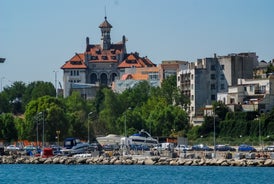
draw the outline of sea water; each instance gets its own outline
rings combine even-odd
[[[23,164],[16,164],[6,165],[0,164],[0,183],[8,184],[9,183],[32,184],[32,183],[47,184],[56,183],[61,184],[96,183],[120,183],[125,184],[132,183],[149,184],[156,183],[167,184],[178,183],[205,184],[220,183],[224,184],[239,183],[245,183],[249,184],[254,183],[262,183],[260,184],[274,183],[274,168],[268,167],[241,167],[201,166],[159,166],[137,165],[45,165]]]

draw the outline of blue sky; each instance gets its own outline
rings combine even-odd
[[[268,0],[77,0],[0,0],[0,57],[6,58],[6,62],[0,65],[0,78],[3,87],[11,85],[15,81],[22,81],[27,83],[40,80],[54,83],[55,75],[53,71],[57,71],[57,80],[62,83],[62,71],[60,67],[76,53],[84,52],[85,46],[85,37],[89,37],[91,43],[100,43],[100,30],[98,26],[104,19],[106,6],[106,13],[108,20],[112,25],[111,38],[114,43],[120,41],[124,34],[127,38],[127,52],[139,52],[141,56],[148,56],[154,63],[159,64],[164,60],[174,60],[195,61],[199,58],[212,57],[214,53],[218,55],[226,55],[230,53],[249,52],[256,52],[260,60],[269,61],[274,58],[274,0]]]

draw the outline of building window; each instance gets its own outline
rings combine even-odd
[[[211,84],[211,90],[215,90],[215,84]]]
[[[215,74],[211,74],[211,80],[215,80],[216,78]]]
[[[221,70],[224,70],[224,65],[222,65],[220,66]]]
[[[193,102],[194,99],[194,95],[191,95],[191,99]]]
[[[253,92],[254,90],[254,86],[251,85],[250,88],[250,92]]]
[[[225,80],[225,78],[224,74],[221,74],[221,78],[220,76],[221,80]]]
[[[211,100],[216,100],[216,99],[215,95],[211,95]]]
[[[211,65],[211,71],[215,71],[216,69],[215,65]]]
[[[248,88],[244,87],[244,91],[247,91],[247,89]]]
[[[225,85],[223,84],[221,84],[221,88],[220,86],[221,90],[223,90],[225,89]]]

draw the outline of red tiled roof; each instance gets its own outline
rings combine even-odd
[[[150,61],[147,57],[139,57],[138,53],[132,53],[128,55],[124,61],[121,61],[123,62],[119,64],[118,68],[129,68],[133,67],[137,68],[148,67],[156,67],[156,65]]]
[[[117,44],[111,44],[110,49],[108,50],[103,50],[100,44],[92,45],[88,45],[86,49],[86,54],[90,55],[90,59],[89,62],[103,63],[106,62],[113,63],[117,63],[118,61],[117,55],[123,52],[124,46],[124,45],[119,43]]]
[[[68,61],[60,68],[62,69],[86,69],[87,67],[84,62],[84,54],[82,53],[78,54],[76,54]]]

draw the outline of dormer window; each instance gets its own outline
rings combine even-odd
[[[102,56],[103,61],[104,60],[107,60],[107,56]]]
[[[98,60],[98,57],[96,56],[92,56],[92,60]]]
[[[112,49],[109,51],[113,54],[115,54],[115,50],[113,49]]]

